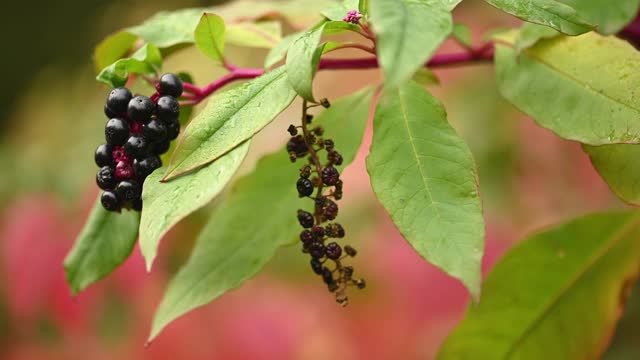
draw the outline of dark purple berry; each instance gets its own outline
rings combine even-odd
[[[313,226],[311,230],[312,232],[316,237],[320,239],[324,237],[325,231],[323,227],[319,226]]]
[[[297,127],[292,124],[288,127],[288,129],[287,130],[291,136],[296,136],[298,133]]]
[[[340,174],[336,168],[332,166],[327,166],[322,170],[322,174],[321,175],[323,183],[330,186],[334,185],[338,182]]]
[[[333,275],[330,269],[326,267],[324,267],[322,273],[323,281],[328,285],[333,283],[334,282]]]
[[[308,212],[302,210],[298,210],[297,217],[298,220],[301,226],[305,228],[309,228],[313,227],[314,223],[314,218],[312,214]]]
[[[116,188],[116,193],[122,201],[132,201],[136,199],[141,197],[141,188],[137,181],[133,180],[126,180],[119,182]]]
[[[313,183],[308,179],[300,177],[296,185],[298,193],[300,197],[305,197],[309,196],[313,194],[314,188]]]
[[[105,137],[108,144],[115,146],[120,146],[124,144],[129,136],[129,128],[128,124],[124,120],[117,118],[113,118],[108,121],[105,127]]]
[[[346,245],[344,248],[344,249],[348,256],[354,257],[358,254],[357,253],[356,249],[355,249],[349,245]]]
[[[326,245],[325,249],[325,253],[327,257],[333,260],[335,260],[339,259],[342,253],[342,248],[337,243],[333,242]]]
[[[99,187],[104,190],[109,190],[114,188],[117,184],[117,180],[115,174],[115,169],[111,166],[103,166],[98,172],[96,176],[96,181]]]
[[[323,268],[322,264],[319,260],[315,258],[310,260],[311,267],[315,274],[320,275],[323,273]]]
[[[314,236],[312,232],[309,230],[303,230],[300,234],[300,239],[303,243],[307,243],[312,241],[314,240]]]
[[[126,154],[134,158],[141,158],[145,157],[148,153],[148,143],[145,137],[138,135],[134,135],[129,137],[124,146]]]
[[[96,164],[100,167],[113,165],[114,161],[113,156],[114,146],[107,144],[102,144],[96,149],[94,158]]]
[[[165,123],[167,130],[167,140],[173,140],[177,138],[180,132],[180,124],[178,119],[173,119]]]
[[[162,163],[160,159],[157,155],[153,155],[148,157],[140,160],[135,159],[133,163],[133,167],[136,176],[138,180],[142,181],[154,171],[162,166]]]
[[[318,259],[324,257],[325,247],[321,242],[316,241],[309,243],[308,250],[309,252],[312,257]]]
[[[106,210],[111,211],[118,211],[120,208],[120,202],[116,194],[112,191],[104,191],[101,196],[100,200],[102,205]]]
[[[177,98],[181,96],[183,92],[183,83],[176,75],[171,73],[167,73],[162,76],[159,81],[158,86],[158,90],[161,95],[168,95]]]
[[[136,198],[138,199],[134,199],[131,204],[131,208],[136,211],[140,211],[142,210],[143,202],[141,198]]]
[[[180,107],[178,101],[175,97],[171,96],[163,96],[158,99],[156,109],[157,117],[164,122],[168,122],[175,119],[178,119],[180,114]]]
[[[171,143],[170,145],[170,141],[167,140],[153,145],[153,153],[158,154],[156,155],[161,155],[165,153],[169,150]]]
[[[154,104],[152,100],[145,96],[139,95],[134,97],[129,101],[127,109],[127,113],[130,119],[144,123],[148,122],[153,114],[154,108]]]
[[[156,119],[154,119],[149,122],[143,125],[143,129],[142,133],[149,141],[154,142],[160,142],[165,140],[167,136],[167,129],[164,123]]]
[[[331,201],[330,201],[324,210],[324,215],[326,219],[330,220],[334,220],[337,216],[339,211],[338,206],[335,202]]]
[[[333,150],[328,153],[328,160],[337,166],[339,166],[343,164],[343,158],[341,154],[334,150]]]
[[[128,105],[132,97],[130,90],[124,87],[120,87],[112,90],[109,94],[105,106],[111,111],[119,115],[123,114],[127,112]]]

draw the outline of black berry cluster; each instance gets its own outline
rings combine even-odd
[[[287,150],[292,163],[307,156],[308,162],[302,166],[296,185],[299,196],[312,199],[314,204],[314,213],[301,210],[296,211],[299,224],[304,228],[300,234],[300,239],[303,245],[303,253],[308,253],[311,257],[310,266],[317,275],[321,276],[329,291],[335,294],[337,302],[344,306],[349,302],[346,293],[347,288],[353,286],[361,289],[365,287],[365,280],[353,278],[354,271],[353,267],[344,265],[343,261],[348,257],[354,257],[357,253],[355,249],[348,245],[342,247],[335,241],[345,237],[345,231],[342,225],[334,221],[337,217],[339,209],[336,202],[343,197],[343,183],[340,177],[340,172],[336,167],[342,165],[344,159],[336,149],[333,140],[323,138],[324,132],[323,128],[319,126],[309,128],[314,116],[306,114],[306,109],[300,126],[289,125],[288,131],[291,137],[287,145]],[[321,162],[320,155],[323,151],[326,155],[326,162]],[[321,105],[328,107],[328,102]]]
[[[122,87],[112,90],[108,96],[104,109],[105,114],[109,119],[105,127],[105,135],[106,143],[99,146],[95,153],[95,162],[100,168],[96,177],[97,184],[102,189],[101,202],[105,209],[111,211],[119,211],[124,207],[138,211],[142,210],[142,186],[147,176],[163,165],[159,156],[167,152],[171,141],[177,138],[180,130],[179,116],[180,110],[178,99],[182,94],[183,84],[175,74],[165,74],[160,79],[156,87],[156,92],[150,97],[139,95],[133,96],[129,89]]]

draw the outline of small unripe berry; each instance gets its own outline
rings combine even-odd
[[[298,134],[298,130],[297,129],[294,125],[290,125],[287,130],[291,136],[294,136]]]
[[[121,115],[127,112],[127,108],[130,101],[132,97],[130,90],[124,87],[114,88],[109,94],[105,106],[109,111],[118,115]]]
[[[120,202],[117,196],[114,192],[110,191],[104,191],[101,196],[100,200],[102,205],[106,210],[111,211],[116,211],[120,209]]]
[[[176,75],[171,73],[167,73],[162,76],[159,81],[158,86],[158,90],[161,95],[169,95],[177,98],[181,96],[183,92],[183,84],[181,80]]]
[[[297,217],[298,220],[300,224],[303,228],[309,228],[313,227],[314,223],[314,218],[312,214],[308,212],[302,210],[298,210]]]
[[[113,154],[114,146],[107,144],[102,144],[96,149],[94,158],[96,164],[100,167],[113,165],[114,161],[112,152]]]
[[[322,171],[322,175],[321,173],[323,183],[330,186],[334,185],[338,182],[340,174],[336,168],[332,166],[326,166]]]
[[[344,268],[344,272],[347,278],[351,278],[354,272],[354,270],[352,266],[345,266]]]
[[[364,289],[366,287],[366,283],[364,279],[360,279],[355,281],[356,285],[359,289]]]
[[[129,129],[128,125],[124,120],[117,118],[113,118],[108,121],[105,127],[105,138],[108,144],[115,146],[120,146],[124,144],[129,136]]]
[[[134,158],[141,158],[145,157],[148,153],[148,143],[145,137],[138,135],[133,135],[127,140],[124,146],[126,153],[130,156]]]
[[[314,187],[312,183],[309,179],[304,178],[300,177],[296,185],[298,193],[300,197],[306,197],[312,195],[314,190]]]
[[[346,245],[344,248],[344,249],[348,256],[354,257],[358,254],[357,253],[356,249],[355,249],[349,245]]]
[[[337,243],[333,242],[326,245],[325,249],[325,253],[327,257],[333,260],[335,260],[339,259],[342,253],[342,248]]]
[[[133,180],[124,180],[119,183],[116,188],[116,193],[119,199],[123,201],[131,201],[141,197],[141,188],[137,181]]]
[[[117,184],[117,180],[115,175],[115,171],[114,167],[110,166],[103,166],[98,172],[96,176],[96,182],[99,187],[104,190],[109,190],[114,188]]]
[[[175,97],[171,96],[163,96],[158,99],[156,108],[157,116],[159,119],[165,122],[168,122],[175,119],[178,119],[180,114],[180,107],[178,101]]]
[[[128,104],[127,113],[130,119],[144,123],[148,122],[153,114],[154,108],[154,104],[151,99],[145,96],[139,95],[131,99]]]

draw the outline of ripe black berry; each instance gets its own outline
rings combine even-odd
[[[308,212],[302,210],[298,210],[297,217],[299,222],[301,226],[305,228],[309,228],[313,227],[314,223],[314,218],[312,214]]]
[[[105,107],[109,109],[109,111],[113,112],[119,115],[126,113],[129,102],[131,100],[132,96],[131,92],[126,88],[120,87],[112,90],[108,95]]]
[[[163,96],[158,99],[156,108],[157,116],[160,120],[167,122],[178,118],[180,113],[180,107],[178,101],[172,96]]]
[[[310,242],[314,240],[314,236],[312,232],[309,230],[303,230],[300,234],[300,240],[304,243]]]
[[[134,158],[140,158],[145,157],[148,153],[148,145],[147,140],[142,136],[138,135],[134,135],[129,137],[124,146],[126,153]]]
[[[311,256],[318,259],[324,257],[325,253],[325,247],[321,242],[315,241],[311,243],[310,243],[308,247],[308,250]]]
[[[179,134],[180,130],[180,124],[178,119],[177,118],[169,121],[165,123],[165,124],[167,128],[167,139],[169,140],[173,140],[177,138]]]
[[[119,114],[112,110],[105,104],[104,109],[104,113],[106,116],[106,117],[110,119],[118,116]]]
[[[323,273],[323,268],[322,264],[318,259],[312,258],[310,262],[311,267],[315,274],[320,275]]]
[[[328,285],[334,282],[333,277],[333,275],[330,269],[325,267],[324,266],[322,274],[323,280],[327,285]]]
[[[135,159],[133,163],[133,167],[137,178],[142,181],[155,170],[161,167],[162,163],[159,157],[155,155],[153,155],[146,158],[139,160]]]
[[[153,142],[157,142],[164,141],[167,135],[167,129],[164,123],[156,119],[154,119],[149,122],[143,125],[143,134],[149,141]]]
[[[354,257],[358,254],[357,253],[356,249],[355,249],[349,245],[346,245],[344,248],[344,249],[348,256]]]
[[[170,145],[170,141],[167,140],[153,145],[153,152],[159,155],[161,155],[165,153],[169,150],[171,143]]]
[[[143,206],[143,202],[141,198],[137,198],[132,201],[131,208],[135,211],[141,211]]]
[[[329,220],[334,220],[337,216],[339,211],[338,206],[335,202],[331,201],[330,201],[324,210],[324,217]]]
[[[311,230],[314,235],[318,238],[323,238],[325,233],[324,228],[320,226],[313,226]]]
[[[322,170],[322,174],[321,175],[323,183],[330,186],[334,185],[338,182],[340,174],[336,168],[332,166],[327,166]]]
[[[162,76],[159,81],[158,86],[158,90],[160,94],[164,95],[168,95],[172,96],[176,98],[180,97],[183,92],[183,86],[182,82],[176,75],[171,73],[167,73]]]
[[[339,259],[342,253],[342,249],[337,243],[333,242],[326,245],[325,249],[325,253],[327,257],[333,260],[335,260]]]
[[[124,120],[117,118],[113,118],[108,121],[105,127],[105,137],[108,144],[115,146],[121,146],[126,142],[129,135],[129,129],[128,124]]]
[[[116,193],[122,201],[131,201],[141,197],[141,189],[138,183],[134,180],[124,180],[119,183],[116,188]]]
[[[114,148],[112,145],[106,144],[102,144],[96,149],[94,158],[96,164],[100,167],[113,165],[113,155],[112,155]]]
[[[309,179],[304,178],[300,177],[296,185],[299,196],[300,197],[304,197],[312,195],[313,191],[314,191],[314,187],[312,183]]]
[[[104,191],[101,196],[100,200],[102,205],[106,210],[111,211],[116,211],[120,209],[120,202],[116,194],[112,191]]]
[[[99,187],[104,190],[112,189],[116,186],[117,182],[115,175],[115,169],[110,166],[103,166],[98,172],[96,176],[96,181]]]
[[[127,111],[128,116],[133,120],[145,123],[150,120],[154,110],[154,104],[151,99],[145,96],[139,95],[134,97],[129,101]]]

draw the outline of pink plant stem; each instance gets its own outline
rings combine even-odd
[[[201,88],[189,83],[184,83],[184,89],[194,95],[186,96],[188,100],[181,103],[184,105],[193,105],[197,104],[216,91],[228,84],[234,81],[244,79],[252,79],[264,74],[264,69],[245,68],[241,68],[230,65],[231,72]],[[493,59],[494,51],[494,47],[491,42],[481,47],[463,52],[437,55],[432,58],[425,66],[430,67],[439,67],[456,66],[489,61]],[[331,59],[322,59],[319,64],[319,70],[345,70],[370,69],[379,67],[377,58],[371,57],[369,58]]]

